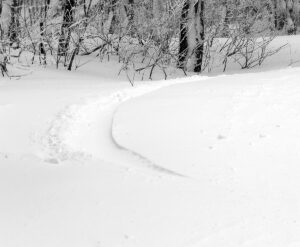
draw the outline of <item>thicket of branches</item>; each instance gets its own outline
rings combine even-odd
[[[274,50],[267,49],[269,45],[277,34],[296,34],[299,21],[299,0],[145,0],[141,1],[135,0],[0,0],[0,68],[3,75],[8,75],[7,64],[17,60],[23,54],[30,58],[32,63],[38,63],[45,65],[55,62],[56,66],[72,70],[78,66],[75,62],[78,57],[92,54],[97,56],[101,59],[113,56],[118,58],[123,65],[121,69],[132,76],[127,77],[132,80],[137,72],[151,78],[154,70],[161,70],[167,78],[167,69],[171,66],[181,69],[184,73],[189,70],[199,73],[205,70],[210,71],[214,66],[214,61],[219,58],[225,71],[229,61],[239,64],[242,69],[250,68],[261,65],[265,59],[278,51],[280,47]]]

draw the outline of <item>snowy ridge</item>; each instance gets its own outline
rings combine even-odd
[[[108,95],[99,95],[98,97],[86,99],[84,103],[71,105],[62,110],[51,122],[46,132],[42,136],[43,155],[46,162],[56,164],[67,161],[76,161],[83,162],[88,159],[96,158],[107,162],[133,164],[132,159],[136,160],[136,163],[145,163],[146,166],[163,173],[179,176],[183,175],[156,165],[152,161],[133,150],[128,149],[117,142],[112,129],[114,118],[114,114],[119,106],[126,101],[168,86],[181,83],[194,82],[207,79],[208,77],[193,76],[193,77],[170,80],[166,81],[148,82],[133,88],[127,88],[112,93]],[[115,157],[113,161],[111,157]]]

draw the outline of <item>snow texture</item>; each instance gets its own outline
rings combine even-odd
[[[299,176],[299,160],[300,92],[298,60],[299,52],[299,36],[279,38],[276,42],[281,44],[287,41],[289,46],[268,60],[266,65],[248,73],[234,74],[235,69],[226,75],[212,76],[195,76],[165,81],[139,82],[133,88],[123,77],[114,77],[121,66],[114,62],[100,64],[94,61],[71,73],[61,70],[34,68],[30,71],[23,68],[9,68],[23,75],[19,80],[0,79],[0,246],[11,247],[79,247],[86,246],[101,247],[126,246],[161,247],[172,246],[177,247],[216,246],[233,247],[263,247],[270,246],[295,247],[300,245]]]

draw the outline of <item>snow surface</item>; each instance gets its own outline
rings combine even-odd
[[[131,246],[144,247],[247,246],[300,246],[299,153],[300,99],[299,68],[286,66],[297,64],[299,37],[282,37],[277,41],[282,44],[287,39],[290,47],[270,59],[268,64],[249,73],[231,74],[215,76],[196,76],[165,81],[139,82],[133,89],[124,77],[114,77],[121,66],[113,62],[100,64],[94,61],[72,73],[50,69],[33,68],[32,73],[18,80],[0,79],[0,247],[84,247],[88,246],[101,247]]]
[[[257,74],[222,76],[198,82],[173,86],[130,101],[120,106],[114,117],[113,124],[113,136],[120,145],[145,157],[157,165],[181,175],[188,180],[197,181],[198,185],[197,189],[203,203],[193,217],[198,220],[199,235],[203,234],[203,230],[221,224],[221,229],[213,233],[205,233],[193,246],[289,246],[300,241],[299,205],[300,157],[300,138],[299,133],[300,119],[299,80],[300,68],[295,68]],[[209,221],[218,214],[217,219]]]

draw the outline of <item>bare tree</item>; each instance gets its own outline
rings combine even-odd
[[[197,73],[201,72],[204,53],[204,44],[205,34],[204,19],[204,15],[205,7],[204,0],[198,0],[195,6],[195,27],[196,39],[195,46],[196,44],[195,51],[195,55],[196,59],[195,63],[194,72],[198,72]]]
[[[40,22],[40,31],[41,41],[39,46],[39,50],[40,54],[41,55],[43,60],[43,64],[46,64],[46,55],[45,42],[45,38],[46,26],[48,11],[50,3],[50,0],[44,0],[44,3],[41,10],[42,16]]]
[[[181,16],[180,31],[179,51],[178,58],[178,68],[186,69],[186,64],[188,59],[194,57],[194,61],[193,70],[198,73],[201,72],[204,52],[205,27],[204,26],[204,5],[205,7],[204,0],[186,0],[183,5]]]
[[[3,0],[0,0],[0,21],[2,17],[3,4]],[[3,31],[1,23],[0,24],[0,41],[4,40],[3,39]]]
[[[20,27],[20,22],[19,18],[20,16],[20,12],[21,0],[11,0],[10,5],[11,15],[9,27],[8,32],[8,36],[12,46],[14,44],[15,44],[17,48],[19,46],[18,33],[19,35]]]
[[[297,26],[299,21],[299,1],[297,0],[270,0],[273,5],[274,22],[275,28],[278,30],[282,30],[285,28],[287,34],[291,35],[292,34],[296,34],[297,30]]]
[[[287,32],[289,35],[292,34],[296,34],[297,32],[297,23],[298,15],[297,11],[299,11],[298,6],[299,5],[298,0],[285,0],[285,4],[286,8],[285,7],[286,15],[286,20]]]
[[[186,61],[187,59],[189,46],[188,41],[188,18],[190,6],[190,0],[185,0],[183,4],[182,11],[181,10],[180,28],[179,47],[178,61],[178,65],[177,63],[178,68],[186,70],[185,69]]]
[[[68,52],[70,42],[71,34],[71,27],[74,22],[74,15],[76,4],[76,0],[63,0],[63,19],[61,29],[61,33],[59,39],[58,50],[57,63],[57,67],[58,65],[61,57],[65,57],[65,61],[64,64],[66,65],[67,54]]]

